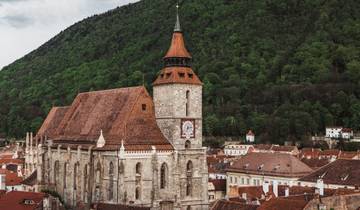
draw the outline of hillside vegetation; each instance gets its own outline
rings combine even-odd
[[[258,136],[258,140],[280,143],[286,140],[304,140],[306,136],[324,131],[326,125],[341,125],[360,130],[360,0],[261,0],[257,1],[245,0],[183,0],[181,4],[181,21],[188,48],[194,58],[193,68],[204,83],[204,133],[209,136],[242,136],[249,129],[253,129]],[[77,23],[65,30],[36,50],[3,69],[0,73],[0,132],[15,137],[24,136],[26,131],[36,131],[52,106],[69,105],[78,92],[138,85],[143,84],[143,74],[146,86],[151,92],[151,85],[162,66],[162,58],[169,46],[175,18],[174,1],[164,0],[143,0],[143,1],[112,10],[104,14],[91,17]]]

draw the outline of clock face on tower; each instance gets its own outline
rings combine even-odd
[[[181,122],[181,137],[184,138],[188,139],[196,137],[195,136],[195,120],[193,119],[182,119]]]

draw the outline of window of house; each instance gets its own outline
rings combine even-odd
[[[142,104],[142,111],[146,111],[146,106],[147,108],[146,104]]]

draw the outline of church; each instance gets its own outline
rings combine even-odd
[[[46,189],[56,191],[68,206],[89,206],[95,203],[121,204],[148,207],[155,210],[208,210],[208,173],[206,161],[206,148],[202,147],[202,83],[191,67],[192,58],[185,46],[183,34],[180,25],[178,14],[170,47],[163,59],[164,66],[153,83],[153,97],[143,86],[122,88],[81,93],[77,95],[71,105],[63,107],[53,107],[35,136],[31,133],[26,134],[25,174],[36,179],[33,190],[38,191]]]

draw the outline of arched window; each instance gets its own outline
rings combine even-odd
[[[113,198],[113,193],[114,179],[113,181],[114,177],[114,166],[112,162],[110,162],[109,167],[109,197],[108,195],[110,202]]]
[[[142,168],[141,163],[137,163],[136,166],[136,175],[141,175]]]
[[[59,180],[58,181],[59,173],[59,161],[57,161],[59,160],[55,161],[54,166],[54,175],[53,179],[55,186],[56,186]]]
[[[135,192],[135,199],[137,200],[141,199],[141,194],[140,187],[136,187]]]
[[[186,187],[186,194],[187,196],[191,196],[192,194],[192,183],[193,169],[193,165],[191,161],[188,161],[186,171],[187,180]]]
[[[74,171],[73,180],[73,184],[74,190],[77,190],[77,184],[78,186],[77,179],[78,173],[79,163],[76,163],[74,166]]]
[[[88,187],[88,165],[86,164],[84,168],[84,181],[83,185],[84,185],[83,189],[84,195],[83,193],[84,197],[84,201],[86,203],[87,201],[88,189],[87,185]]]
[[[191,147],[191,143],[188,139],[185,143],[185,149],[190,149]]]
[[[186,92],[186,116],[189,116],[189,112],[190,100],[190,92],[188,89]]]
[[[168,168],[166,163],[164,163],[161,165],[160,174],[160,188],[163,189],[167,187],[168,179]]]
[[[67,177],[68,167],[68,163],[65,163],[64,166],[64,170],[63,183],[64,189],[67,188]]]

